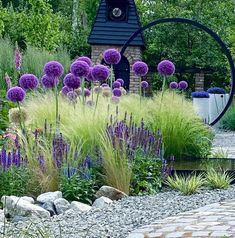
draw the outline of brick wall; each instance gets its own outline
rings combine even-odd
[[[196,73],[195,76],[195,91],[203,91],[204,89],[204,84],[205,74],[203,73]]]
[[[101,63],[102,59],[102,53],[107,49],[111,48],[115,48],[119,50],[121,50],[122,47],[121,46],[109,45],[92,45],[92,52],[91,57],[93,62],[96,63]],[[132,66],[136,61],[141,60],[142,60],[142,49],[141,47],[129,46],[126,50],[124,55],[128,60],[130,64],[130,68],[132,68]],[[139,77],[135,76],[131,69],[130,76],[130,92],[133,93],[138,93],[139,89]]]

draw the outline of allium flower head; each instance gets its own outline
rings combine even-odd
[[[66,75],[63,81],[64,85],[68,87],[69,88],[76,89],[80,87],[80,78],[71,73],[70,73]]]
[[[178,85],[180,90],[186,90],[188,87],[188,83],[185,81],[180,81]]]
[[[15,87],[10,88],[7,92],[7,96],[8,100],[12,101],[13,102],[22,102],[25,98],[26,94],[24,90],[20,87],[17,86]]]
[[[120,78],[116,80],[116,81],[120,82],[122,87],[124,86],[124,80]]]
[[[104,83],[100,86],[104,88],[106,87],[108,87],[110,86],[106,83]]]
[[[95,91],[93,92],[97,94],[102,92],[102,87],[98,86],[95,86],[93,90]]]
[[[22,57],[21,53],[18,46],[17,48],[16,46],[15,53],[15,66],[17,71],[19,71],[21,68],[22,61]]]
[[[76,92],[75,91],[71,91],[67,93],[67,98],[68,98],[70,102],[75,103],[77,103],[77,98],[78,96]]]
[[[80,57],[76,60],[81,61],[82,61],[86,62],[89,66],[90,68],[92,66],[92,62],[90,58],[85,56],[81,56],[83,57]]]
[[[175,72],[175,66],[171,61],[167,60],[164,60],[162,61],[158,64],[157,69],[160,75],[166,76],[170,76],[174,74]]]
[[[149,86],[148,82],[146,81],[142,81],[141,83],[141,87],[144,89],[148,88]]]
[[[120,102],[120,98],[116,96],[114,96],[111,98],[111,102],[114,104],[118,104]]]
[[[117,88],[113,89],[113,95],[117,97],[121,97],[122,95],[122,90],[120,88]]]
[[[25,74],[21,76],[19,82],[20,87],[21,87],[25,90],[32,90],[36,89],[39,83],[39,81],[37,77],[35,75],[31,74]]]
[[[113,88],[120,88],[121,87],[121,83],[118,81],[114,81],[113,84]]]
[[[87,106],[91,107],[95,106],[95,102],[91,100],[88,100],[86,103]]]
[[[86,88],[84,90],[84,95],[85,97],[89,97],[91,94],[90,90]]]
[[[106,97],[110,97],[112,92],[111,93],[111,88],[109,87],[104,87],[103,90],[103,96]]]
[[[95,66],[94,66],[91,73],[92,73],[92,75],[96,81],[103,81],[107,80],[110,74],[110,70],[105,66],[100,64]]]
[[[66,86],[64,86],[61,91],[60,93],[65,96],[67,96],[68,92],[73,91],[72,89]]]
[[[60,63],[56,61],[51,61],[47,63],[46,63],[44,67],[44,73],[49,76],[51,77],[55,77],[58,78],[63,75],[64,71],[63,65]]]
[[[169,86],[170,88],[170,89],[174,90],[178,88],[178,83],[174,81],[172,82],[171,82]]]
[[[44,75],[41,80],[43,86],[48,89],[56,87],[54,86],[59,84],[59,82],[58,78],[47,76],[49,75]]]
[[[92,71],[93,67],[90,67],[89,72],[89,73],[86,77],[87,80],[91,82],[94,81],[96,81],[93,76],[92,73]]]
[[[105,51],[104,50],[103,56],[105,63],[110,64],[112,65],[117,64],[119,63],[121,59],[121,55],[118,50],[114,49],[109,49]]]
[[[13,108],[9,110],[9,118],[10,122],[15,124],[19,124],[24,121],[24,123],[27,119],[27,113],[25,109],[23,108],[22,107],[20,111],[19,108]]]
[[[213,94],[226,94],[226,93],[225,89],[218,87],[211,87],[213,88],[209,88],[207,91],[208,93]]]
[[[145,63],[141,61],[137,61],[137,63],[136,61],[132,67],[133,72],[138,76],[143,76],[147,75],[149,68],[148,70],[148,65]]]
[[[210,97],[208,92],[204,91],[196,91],[194,92],[190,95],[194,98],[209,98]]]
[[[122,92],[122,95],[126,95],[127,93],[127,91],[122,87],[120,88]]]
[[[81,96],[82,94],[82,90],[83,89],[79,88],[74,90],[78,96]]]
[[[90,71],[90,66],[84,61],[83,61],[78,60],[71,64],[71,65],[70,69],[71,73],[78,77],[87,77]]]

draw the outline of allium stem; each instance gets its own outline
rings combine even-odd
[[[111,65],[111,69],[110,80],[110,85],[112,91],[113,89],[113,78],[114,74],[113,69],[113,65]]]
[[[166,81],[166,76],[163,76],[163,82],[161,96],[160,109],[161,109],[163,98],[164,93],[165,89]]]
[[[81,82],[82,96],[82,101],[84,107],[85,105],[85,92],[84,94],[85,84],[84,79],[85,78],[81,77]]]
[[[19,101],[18,104],[17,102],[19,110],[20,118],[20,127],[23,133],[24,130],[24,127],[22,123],[22,113]]]
[[[59,128],[59,108],[58,95],[57,80],[57,79],[55,76],[54,83],[54,88],[55,86],[54,90],[56,103],[56,130],[60,129]]]
[[[141,108],[142,95],[142,91],[141,82],[142,80],[140,76],[139,81],[139,88],[140,102],[140,106]]]
[[[96,103],[94,112],[94,116],[95,116],[98,104],[99,99],[100,91],[98,91],[96,99]]]

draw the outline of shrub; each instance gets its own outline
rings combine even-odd
[[[166,185],[173,189],[177,190],[181,192],[185,195],[190,195],[195,193],[204,185],[205,181],[202,175],[197,176],[195,175],[188,176],[188,177],[180,175],[180,176],[176,174],[172,177],[168,177],[166,183]]]
[[[215,169],[211,168],[207,171],[207,175],[206,178],[208,186],[213,189],[227,189],[230,185],[234,178],[235,177],[231,176],[226,172],[216,171]]]
[[[222,123],[222,127],[225,129],[235,131],[235,105],[231,106],[229,110],[226,113],[221,122]]]

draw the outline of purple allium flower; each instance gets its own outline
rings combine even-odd
[[[132,67],[132,69],[136,75],[140,76],[144,76],[147,75],[149,68],[148,70],[148,65],[145,63],[141,61],[137,61],[137,63],[136,61]]]
[[[104,88],[106,87],[108,87],[110,86],[106,83],[104,83],[100,86]]]
[[[56,87],[54,86],[59,84],[59,82],[58,78],[47,76],[49,75],[44,75],[41,80],[42,81],[42,85],[46,88],[48,89]]]
[[[66,75],[63,81],[64,85],[68,87],[69,88],[76,89],[80,87],[80,78],[71,73],[70,73]]]
[[[84,90],[84,95],[85,97],[89,97],[91,94],[90,90],[86,88]]]
[[[64,71],[64,69],[62,64],[56,61],[51,61],[47,63],[46,63],[44,67],[44,73],[49,76],[51,77],[58,78],[63,75]]]
[[[185,81],[180,81],[178,85],[180,90],[186,90],[188,87],[188,83]]]
[[[124,80],[120,78],[115,81],[117,81],[121,83],[121,86],[124,86]]]
[[[7,96],[8,100],[12,101],[13,102],[22,102],[25,98],[26,94],[24,90],[20,87],[17,86],[15,87],[10,88],[7,92]]]
[[[61,91],[61,94],[65,96],[71,91],[74,91],[72,89],[66,86],[64,86]]]
[[[113,88],[120,88],[121,87],[121,83],[118,81],[114,81],[113,84]]]
[[[20,87],[21,87],[25,90],[32,90],[36,89],[39,83],[39,81],[37,77],[35,75],[31,74],[25,74],[21,76],[19,82]]]
[[[164,60],[162,61],[158,64],[157,69],[160,75],[166,76],[170,76],[174,74],[175,72],[175,66],[171,61],[167,60]]]
[[[10,78],[8,74],[6,73],[5,72],[5,77],[4,78],[6,83],[7,89],[8,90],[12,87],[12,83]]]
[[[90,67],[89,72],[89,73],[86,77],[87,80],[90,81],[96,81],[92,75],[92,71],[93,67]]]
[[[89,66],[90,68],[92,66],[92,62],[90,58],[85,56],[81,56],[83,57],[80,57],[76,60],[81,61],[82,61],[86,62]]]
[[[114,96],[111,98],[111,102],[115,104],[118,104],[120,102],[120,98],[116,96]]]
[[[21,68],[22,60],[22,56],[20,51],[18,47],[15,49],[15,66],[17,71],[19,71]]]
[[[146,81],[142,81],[141,83],[141,87],[144,89],[148,88],[149,87],[149,83]]]
[[[207,91],[208,93],[213,94],[226,94],[226,92],[223,88],[217,87],[211,87],[213,88],[209,88]]]
[[[103,90],[103,96],[106,97],[110,97],[111,95],[111,88],[107,87],[104,87]]]
[[[119,63],[121,59],[121,55],[118,50],[114,49],[109,49],[105,51],[104,50],[103,56],[104,60],[107,64],[111,64],[112,65],[117,64]]]
[[[114,96],[119,97],[123,96],[122,95],[122,90],[119,88],[114,88],[116,89],[112,89],[114,90],[112,91]]]
[[[107,80],[110,74],[110,70],[105,66],[100,64],[95,66],[94,66],[91,73],[95,80],[99,81],[103,81]]]
[[[77,98],[78,96],[76,92],[74,91],[69,91],[67,94],[68,99],[72,102],[75,103],[77,103]]]
[[[87,77],[90,71],[90,67],[89,66],[85,61],[80,61],[78,60],[71,64],[71,65],[70,69],[72,74],[73,74],[78,77]]]
[[[174,81],[172,82],[171,82],[169,86],[170,88],[170,89],[174,90],[178,88],[178,83]]]
[[[205,91],[196,91],[194,92],[190,95],[194,98],[209,98],[209,93]]]

